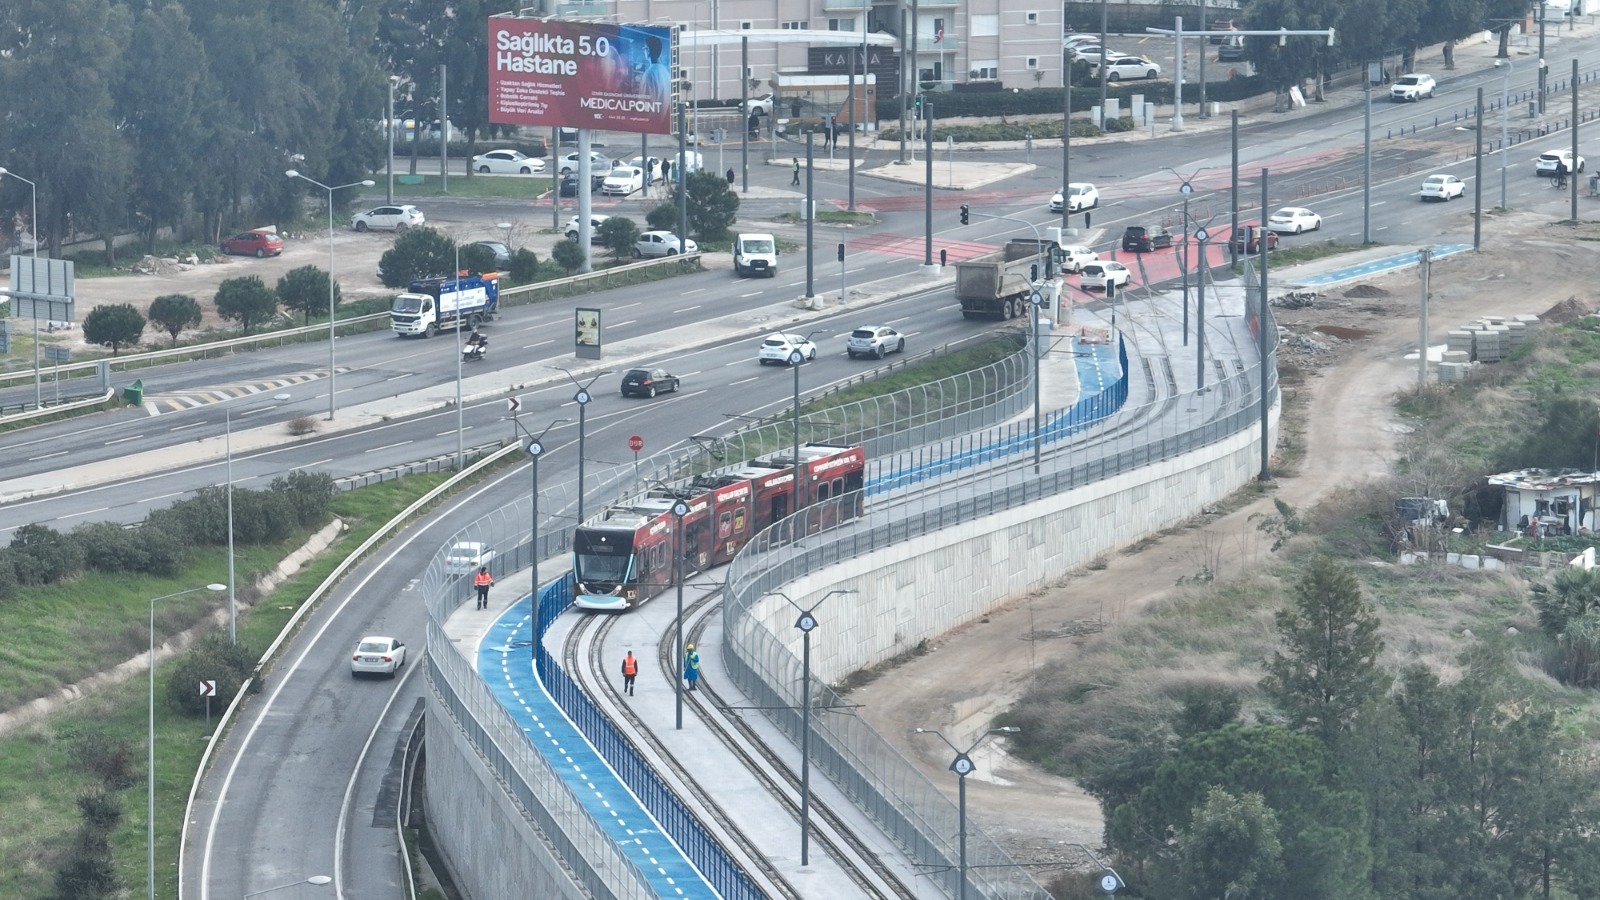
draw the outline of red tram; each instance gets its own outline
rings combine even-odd
[[[674,586],[674,504],[682,499],[689,507],[682,521],[684,559],[686,568],[701,569],[724,565],[756,534],[797,511],[797,503],[793,453],[777,453],[703,475],[683,485],[651,491],[610,506],[575,529],[573,543],[576,606],[586,610],[622,612]],[[860,514],[865,460],[863,448],[804,443],[800,448],[801,472],[808,487],[806,502],[810,507],[823,503],[817,524],[824,527]],[[851,493],[857,499],[847,503],[827,502]]]

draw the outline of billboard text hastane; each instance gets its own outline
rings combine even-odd
[[[674,43],[672,28],[603,23],[586,23],[513,17],[489,18],[489,120],[499,124],[583,128],[665,134],[672,132]]]

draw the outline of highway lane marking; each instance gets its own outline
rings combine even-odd
[[[264,406],[240,412],[238,415],[242,418],[256,413],[277,408],[278,404],[273,404]]]
[[[642,301],[613,307],[610,309],[617,310],[627,309],[644,305]]]
[[[55,521],[63,521],[72,518],[90,515],[100,512],[109,510],[109,507],[103,507],[101,508],[72,513],[57,517]]]
[[[105,445],[107,446],[140,439],[144,436],[142,434],[105,441]]]
[[[730,387],[752,382],[758,379],[754,377],[732,382],[729,385]]]
[[[389,377],[385,381],[394,381],[412,377],[417,373],[405,373],[398,375]]]
[[[332,462],[334,458],[329,458],[302,465],[302,466],[291,467],[288,471],[297,471]]]
[[[164,494],[149,498],[142,499],[136,502],[143,504],[154,502],[158,500],[165,499],[172,497],[180,496],[189,492],[185,491],[179,491],[181,492],[176,492]]]
[[[65,455],[71,451],[64,450],[29,458],[28,461],[37,461]]]
[[[393,444],[380,447],[370,448],[362,452],[366,453],[376,452],[401,447],[413,443],[410,439]]]
[[[436,433],[435,437],[441,437],[456,433],[456,429],[451,429],[444,432]],[[475,426],[465,425],[460,431],[464,432],[473,428]]]
[[[703,292],[707,289],[703,287],[701,288],[697,288],[690,290],[684,291],[679,295],[686,295],[696,293]]]
[[[178,426],[174,426],[168,430],[170,431],[176,431],[199,426],[205,424],[204,422],[195,422]]]
[[[615,323],[609,327],[615,328],[619,328],[628,325],[635,324],[638,320],[628,320],[623,322]]]
[[[531,349],[555,343],[553,339],[522,346],[522,349]]]
[[[702,308],[701,305],[696,305],[689,307],[677,309],[671,311],[675,314],[690,312]]]
[[[747,299],[752,297],[761,296],[764,292],[760,291],[756,292],[739,295],[741,299]],[[792,287],[792,285],[789,285],[785,287]]]

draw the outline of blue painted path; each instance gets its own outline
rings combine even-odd
[[[1359,278],[1401,269],[1418,264],[1418,251],[1408,251],[1302,279],[1291,278],[1286,280],[1305,287],[1326,287]],[[1445,244],[1432,247],[1432,258],[1436,260],[1472,249],[1470,244]]]
[[[479,646],[475,667],[485,683],[522,728],[533,746],[539,750],[603,829],[647,878],[657,896],[714,899],[718,896],[616,776],[542,688],[532,670],[529,651],[534,623],[531,604],[526,596],[495,619]]]

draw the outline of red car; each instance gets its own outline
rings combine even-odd
[[[1256,225],[1240,226],[1229,243],[1231,251],[1238,254],[1253,255],[1260,252],[1260,241],[1264,233],[1268,251],[1276,250],[1279,242],[1277,233],[1270,231],[1263,231]]]
[[[258,229],[240,233],[221,241],[221,250],[225,254],[253,255],[258,258],[280,255],[284,249],[284,242],[277,234],[265,229]]]

